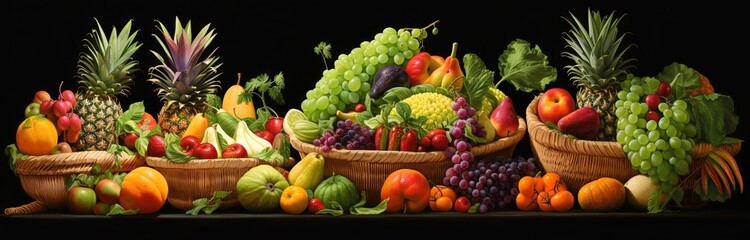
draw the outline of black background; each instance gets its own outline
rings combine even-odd
[[[74,77],[78,55],[82,50],[82,40],[95,26],[96,17],[108,33],[114,25],[119,29],[130,19],[134,19],[134,29],[139,29],[136,40],[144,44],[134,56],[140,63],[130,95],[119,97],[125,109],[131,102],[144,101],[147,111],[156,116],[162,104],[154,91],[156,85],[146,82],[147,70],[158,62],[149,50],[162,51],[152,34],[158,33],[154,20],[160,20],[172,29],[176,15],[184,22],[191,20],[195,33],[206,24],[211,23],[218,34],[210,48],[218,47],[217,54],[224,65],[220,68],[222,93],[237,80],[237,73],[242,73],[242,82],[262,73],[284,73],[287,85],[283,92],[287,105],[270,104],[277,112],[284,113],[291,107],[299,108],[306,91],[313,88],[325,67],[320,57],[312,51],[319,41],[331,43],[333,56],[349,51],[385,28],[422,27],[438,19],[439,34],[425,39],[425,50],[438,55],[449,55],[451,42],[459,42],[459,56],[469,52],[478,54],[490,69],[497,69],[497,59],[510,41],[519,37],[539,46],[549,58],[549,64],[558,69],[558,79],[547,87],[564,87],[573,93],[577,90],[568,79],[562,66],[572,63],[560,55],[566,45],[561,34],[570,28],[561,17],[569,17],[571,13],[584,20],[587,8],[607,13],[626,14],[619,27],[620,32],[630,32],[623,43],[637,45],[625,54],[638,60],[634,73],[639,76],[652,76],[673,62],[683,63],[698,70],[710,78],[716,91],[732,97],[741,122],[732,137],[748,140],[745,107],[748,97],[742,83],[747,77],[747,61],[748,47],[746,38],[739,36],[747,27],[744,8],[727,3],[700,2],[693,4],[680,1],[554,1],[550,3],[539,1],[504,1],[481,3],[477,1],[456,1],[445,4],[429,1],[411,3],[362,1],[355,3],[319,2],[255,1],[227,3],[211,1],[197,3],[150,1],[146,2],[130,1],[26,1],[6,9],[4,37],[10,40],[5,57],[11,64],[4,69],[3,106],[6,111],[0,133],[2,146],[14,143],[16,127],[22,122],[24,109],[37,90],[46,90],[56,98],[59,84],[64,80],[63,89],[77,89]],[[7,157],[3,155],[0,167],[0,209],[22,205],[31,201],[22,189],[18,179],[7,166]],[[512,98],[518,115],[524,116],[527,105],[539,92],[519,92],[509,83],[503,83],[499,88]],[[746,183],[750,184],[750,164],[745,150],[736,155]],[[737,193],[722,206],[747,206],[749,196]],[[531,156],[527,136],[516,148],[516,155]]]

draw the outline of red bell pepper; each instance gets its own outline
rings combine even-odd
[[[400,125],[395,125],[391,127],[388,137],[388,141],[387,150],[394,151],[398,151],[400,146],[401,139],[404,133],[403,134],[403,129]]]
[[[417,132],[413,129],[410,129],[405,131],[400,140],[400,151],[413,151],[411,152],[417,151],[417,150],[419,139]]]
[[[381,125],[376,129],[374,137],[375,149],[373,150],[387,150],[388,146],[388,138],[390,129],[386,126],[385,125]]]

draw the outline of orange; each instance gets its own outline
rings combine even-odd
[[[456,201],[457,196],[456,192],[452,189],[446,186],[442,185],[435,185],[431,188],[430,193],[430,198],[429,205],[431,210],[436,211],[440,211],[437,209],[439,209],[437,201],[438,200],[442,197],[446,197],[451,200],[451,205],[452,207],[452,203]]]
[[[308,195],[306,191],[303,187],[293,185],[285,188],[282,192],[280,200],[280,205],[283,211],[290,214],[299,214],[303,212],[307,209],[308,201]]]

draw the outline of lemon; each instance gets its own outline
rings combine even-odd
[[[294,135],[291,127],[296,121],[301,120],[307,120],[307,118],[305,114],[300,110],[295,108],[290,108],[292,109],[289,109],[284,117],[283,126],[283,131],[290,136]]]

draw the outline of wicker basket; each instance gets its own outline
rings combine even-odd
[[[114,172],[127,172],[141,166],[145,166],[145,159],[138,155],[120,155],[118,158],[121,164],[121,168],[116,170],[115,159],[116,156],[105,151],[79,151],[81,152],[65,153],[50,155],[34,156],[30,156],[26,159],[17,161],[15,171],[18,176],[23,189],[35,201],[18,207],[11,207],[4,210],[5,215],[11,215],[41,213],[49,209],[62,209],[66,207],[67,197],[67,193],[65,185],[65,180],[70,174],[89,173],[93,165],[97,164],[104,169],[110,169]]]
[[[358,189],[366,191],[367,204],[376,205],[381,201],[380,196],[382,185],[389,174],[397,169],[408,168],[417,170],[422,173],[432,182],[441,185],[447,169],[453,166],[452,162],[446,157],[442,151],[420,152],[363,150],[333,150],[323,154],[320,148],[291,137],[291,145],[299,152],[300,156],[304,156],[311,152],[320,152],[325,158],[325,176],[330,176],[334,173],[345,176],[353,182]],[[516,146],[526,134],[526,123],[523,118],[519,117],[519,129],[514,135],[486,144],[473,147],[472,151],[475,156],[481,156],[493,154],[498,156],[511,157]]]
[[[256,166],[267,163],[261,160],[250,158],[201,159],[192,160],[185,163],[175,163],[165,158],[151,157],[147,157],[146,162],[148,166],[152,167],[164,175],[168,183],[169,193],[167,199],[170,204],[178,209],[186,211],[193,208],[193,201],[200,198],[211,198],[215,191],[232,191],[226,198],[222,199],[220,209],[225,209],[239,206],[239,201],[235,193],[238,180],[249,170]],[[275,166],[281,172],[286,170],[279,166]],[[293,158],[289,162],[294,163]]]
[[[534,156],[538,159],[542,169],[547,172],[555,172],[559,174],[571,192],[576,194],[584,184],[602,177],[611,177],[619,180],[623,183],[640,172],[633,169],[621,145],[615,141],[597,141],[573,139],[560,134],[550,129],[540,121],[537,115],[537,106],[540,96],[536,96],[526,108],[526,115],[532,152]],[[699,143],[693,148],[691,169],[695,169],[706,159],[707,154],[715,147],[707,143]],[[693,193],[697,176],[693,174],[681,179],[686,198]],[[735,156],[741,148],[741,143],[720,145],[719,147],[727,150]],[[691,202],[684,199],[682,206],[693,206],[701,202],[697,201]]]

